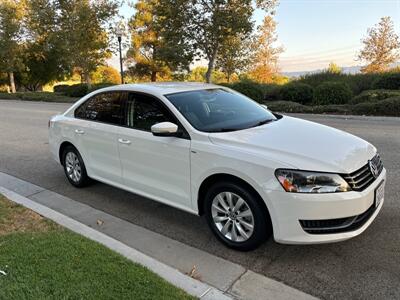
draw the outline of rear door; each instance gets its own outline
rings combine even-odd
[[[79,107],[75,111],[75,118],[80,119],[78,127],[74,130],[79,152],[83,150],[89,175],[100,180],[111,183],[122,184],[121,168],[118,149],[118,134],[122,120],[122,110],[126,93],[115,91],[99,93],[86,101]]]
[[[119,134],[119,149],[124,183],[133,191],[183,209],[187,208],[191,209],[190,182],[190,137],[165,105],[158,98],[143,94],[130,92],[126,104],[124,124]],[[157,123],[168,121],[178,125],[179,131],[183,133],[181,137],[166,137],[154,136],[151,132],[151,126]]]

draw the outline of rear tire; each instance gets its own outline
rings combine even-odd
[[[249,251],[255,249],[267,240],[272,234],[272,228],[269,215],[265,208],[260,201],[262,201],[256,193],[240,183],[226,181],[214,184],[208,191],[205,196],[204,207],[205,216],[209,226],[217,238],[228,247],[242,251]]]
[[[67,146],[62,153],[62,161],[64,169],[65,174],[69,182],[74,186],[78,188],[84,187],[90,182],[90,178],[87,175],[85,165],[81,156],[79,152],[75,147],[71,146]]]

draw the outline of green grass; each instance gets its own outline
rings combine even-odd
[[[61,94],[60,93],[46,92],[19,92],[15,93],[0,93],[0,100],[17,100],[34,101],[51,102],[68,103],[72,103],[77,102],[78,98],[69,97]]]
[[[0,231],[0,270],[7,272],[6,276],[0,275],[0,299],[194,299],[183,291],[171,285],[144,267],[133,263],[120,255],[97,243],[64,229],[32,212],[11,203],[0,196],[0,227],[26,228],[24,230]],[[17,217],[22,214],[25,218]]]

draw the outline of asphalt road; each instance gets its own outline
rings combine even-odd
[[[362,235],[351,240],[334,244],[303,246],[280,245],[270,240],[260,248],[250,253],[242,253],[227,249],[214,238],[203,219],[101,183],[96,183],[85,189],[75,189],[67,182],[62,169],[50,156],[47,138],[47,122],[50,116],[65,110],[69,104],[41,103],[14,101],[0,101],[0,171],[20,178],[87,204],[108,213],[190,245],[232,261],[306,292],[324,299],[400,299],[400,136],[400,119],[392,118],[333,117],[327,116],[298,115],[300,117],[335,127],[357,135],[371,142],[379,149],[388,173],[384,208],[375,221]]]

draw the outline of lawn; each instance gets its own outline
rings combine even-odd
[[[164,280],[147,269],[126,259],[120,255],[99,244],[63,228],[31,211],[13,203],[0,195],[0,271],[4,271],[7,275],[0,274],[0,299],[164,299],[194,299],[183,291],[171,285]]]

